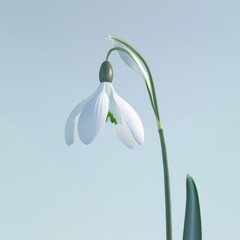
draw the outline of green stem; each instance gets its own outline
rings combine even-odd
[[[127,47],[128,48],[140,59],[142,63],[145,67],[148,74],[150,83],[150,87],[146,84],[151,104],[155,115],[160,141],[162,152],[163,167],[164,179],[165,199],[165,203],[166,225],[166,239],[168,240],[172,240],[172,221],[171,204],[170,183],[168,164],[166,147],[163,127],[161,123],[160,118],[158,107],[157,99],[155,90],[154,83],[150,70],[147,64],[143,58],[135,49],[125,42],[117,38],[113,37],[111,37]],[[106,60],[108,60],[108,58],[111,52],[115,50],[121,51],[125,53],[130,56],[133,61],[138,65],[130,53],[125,49],[119,47],[115,47],[115,48],[110,49],[107,55]],[[147,82],[146,80],[145,78],[145,82]]]
[[[167,155],[167,151],[165,141],[163,128],[159,129],[161,130],[158,130],[162,150],[162,154],[164,178],[165,197],[165,205],[166,223],[166,232],[167,240],[172,240],[172,222],[171,203],[170,184],[169,173]]]

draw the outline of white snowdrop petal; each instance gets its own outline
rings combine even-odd
[[[129,129],[129,128],[125,121],[124,123],[115,125],[115,129],[118,136],[124,145],[131,149],[133,149],[138,144],[134,138],[130,130]]]
[[[97,136],[100,133],[104,126],[108,112],[109,106],[109,99],[103,87],[102,91],[94,97],[87,103],[86,104],[79,118],[78,127],[78,133],[81,140],[84,144],[90,144]],[[105,86],[104,83],[101,85]]]
[[[70,145],[74,143],[78,138],[78,123],[79,117],[83,109],[87,102],[91,100],[91,99],[102,91],[103,91],[104,86],[105,85],[101,84],[99,86],[93,94],[79,103],[72,111],[69,116],[66,123],[65,128],[65,140],[67,145]]]
[[[77,127],[78,121],[80,114],[84,107],[86,103],[90,100],[91,96],[81,102],[73,109],[68,118],[65,127],[65,140],[67,145],[71,145],[72,144],[77,140],[78,136]]]
[[[138,115],[132,107],[126,102],[122,99],[121,103],[120,101],[119,103],[119,107],[121,110],[123,117],[125,120],[132,134],[135,139],[140,145],[143,144],[144,140],[144,131],[142,123]]]
[[[123,122],[125,121],[128,126],[128,127],[134,138],[138,143],[138,144],[142,144],[144,140],[144,131],[142,123],[138,115],[134,109],[123,99],[119,96],[117,95],[113,88],[112,89],[112,96],[111,100],[115,102],[119,112],[121,113],[122,121]]]

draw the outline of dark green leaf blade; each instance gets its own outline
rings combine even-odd
[[[200,211],[199,199],[197,189],[194,181],[190,175],[187,175],[186,184],[187,189],[186,204],[185,219],[183,236],[183,240],[202,240],[202,239],[201,216]]]

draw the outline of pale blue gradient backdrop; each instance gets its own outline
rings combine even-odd
[[[182,239],[185,205],[185,179],[188,172],[195,180],[199,191],[202,215],[203,239],[239,240],[240,203],[240,142],[239,138],[240,132],[240,43],[240,2],[236,0],[195,1],[191,0],[153,1],[79,1],[69,0],[61,1],[0,0],[0,210],[0,239],[9,240],[78,240],[130,240],[165,239],[165,222],[162,166],[158,136],[155,122],[144,84],[137,74],[127,67],[115,52],[110,58],[114,69],[114,89],[135,108],[142,119],[145,129],[145,144],[133,150],[126,149],[117,138],[111,124],[107,124],[102,133],[92,145],[86,146],[79,142],[70,147],[66,146],[64,139],[64,128],[67,117],[75,105],[94,91],[98,85],[98,70],[111,46],[104,38],[109,33],[127,41],[140,51],[149,64],[155,81],[161,116],[165,131],[168,148],[171,182],[174,239]]]

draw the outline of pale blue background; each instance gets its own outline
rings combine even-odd
[[[94,91],[98,85],[98,70],[111,46],[104,38],[108,34],[118,36],[136,47],[148,62],[155,80],[161,116],[165,130],[169,156],[173,212],[174,239],[182,239],[185,204],[185,179],[187,172],[193,176],[197,184],[201,202],[203,233],[203,239],[222,240],[226,239],[239,240],[240,203],[240,142],[239,138],[240,132],[240,82],[240,1],[236,0],[176,0],[122,1],[44,0],[35,1],[0,0],[0,7],[0,239],[9,240],[123,240],[165,239],[163,177],[158,138],[155,122],[143,82],[138,75],[125,65],[116,53],[110,57],[114,70],[114,87],[139,113],[145,128],[145,144],[132,151],[124,147],[116,137],[113,127],[108,123],[102,133],[92,145],[86,146],[79,142],[70,147],[65,146],[64,135],[65,120],[75,105]]]

